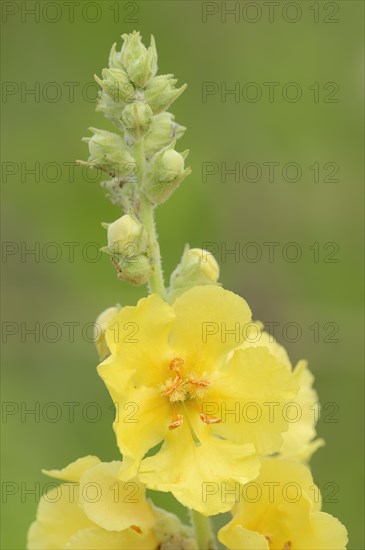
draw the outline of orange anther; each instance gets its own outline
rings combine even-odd
[[[173,382],[173,383],[162,392],[161,395],[169,395],[178,389],[178,388],[183,382],[178,373]]]
[[[209,425],[211,424],[220,423],[221,421],[221,419],[216,417],[206,415],[206,414],[201,413],[200,415],[200,419],[205,423]]]
[[[191,378],[187,381],[191,384],[194,385],[201,387],[206,387],[210,385],[210,382],[206,380],[197,379],[193,378]]]
[[[184,359],[177,357],[176,357],[172,359],[169,364],[169,368],[172,370],[176,370],[179,371],[179,369],[183,366],[185,362]]]
[[[174,420],[170,423],[169,428],[169,430],[173,430],[177,428],[182,425],[183,421],[183,416],[181,415],[177,415]]]

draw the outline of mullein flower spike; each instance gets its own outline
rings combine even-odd
[[[28,549],[171,550],[213,550],[217,547],[208,516],[229,511],[233,517],[218,533],[219,541],[229,549],[284,550],[345,550],[347,542],[347,530],[337,519],[321,510],[320,490],[315,487],[307,462],[324,441],[316,437],[318,397],[313,387],[313,376],[304,360],[293,366],[284,348],[263,330],[263,324],[253,321],[249,305],[243,298],[221,287],[219,266],[211,252],[186,245],[180,262],[171,275],[169,288],[165,288],[158,240],[154,222],[154,209],[168,199],[192,170],[184,165],[188,151],[180,153],[174,149],[185,130],[166,109],[180,96],[186,86],[177,87],[173,75],[157,75],[157,55],[154,37],[146,49],[138,32],[122,36],[124,43],[119,52],[114,44],[109,55],[109,67],[102,70],[102,78],[96,77],[101,89],[97,108],[113,123],[118,133],[92,128],[93,136],[86,139],[90,156],[85,164],[104,171],[110,178],[102,182],[111,201],[125,213],[113,222],[101,224],[107,231],[107,245],[101,249],[109,256],[119,278],[136,285],[148,284],[150,293],[134,306],[111,306],[96,318],[94,340],[101,361],[97,371],[108,389],[116,408],[114,430],[123,461],[102,462],[95,456],[83,457],[62,470],[44,472],[65,482],[44,494],[39,505],[37,517],[28,534]],[[192,527],[183,525],[175,515],[159,509],[144,497],[146,489],[169,493],[190,510]],[[244,499],[251,482],[260,492],[257,500]],[[86,487],[91,485],[97,490],[98,498],[89,500]],[[282,489],[289,486],[300,490],[292,499]],[[289,412],[294,405],[298,415],[293,423]]]
[[[132,208],[138,217],[142,194],[154,206],[162,203],[175,191],[190,172],[190,168],[184,168],[185,155],[181,155],[174,150],[177,140],[183,135],[185,128],[176,123],[172,114],[165,111],[181,94],[187,86],[175,87],[177,80],[171,75],[157,75],[157,55],[154,37],[148,49],[143,44],[139,32],[121,36],[124,42],[120,51],[113,45],[109,57],[109,67],[102,70],[102,78],[94,77],[101,88],[97,108],[105,117],[111,120],[121,135],[101,130],[92,129],[94,137],[85,139],[89,145],[90,155],[88,164],[106,172],[112,179],[101,182],[109,192],[108,196],[114,204],[121,205],[125,212]]]

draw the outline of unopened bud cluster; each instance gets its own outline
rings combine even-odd
[[[138,210],[139,191],[144,191],[154,204],[161,204],[191,171],[184,168],[184,156],[174,151],[174,163],[170,153],[161,165],[160,155],[166,148],[173,149],[177,140],[183,135],[185,128],[175,123],[173,115],[165,110],[185,91],[186,85],[176,88],[176,79],[171,75],[157,75],[157,53],[154,38],[147,49],[142,42],[139,32],[122,35],[124,43],[119,52],[113,44],[109,58],[109,68],[102,69],[102,77],[95,76],[97,82],[101,88],[97,108],[111,121],[121,134],[90,128],[94,135],[90,138],[84,138],[88,142],[90,155],[87,163],[106,172],[113,179],[103,182],[103,186],[108,190],[111,200],[126,210]],[[137,156],[136,145],[143,139],[143,158],[146,162],[146,173],[143,183],[140,172],[140,160]],[[128,183],[139,184],[132,189]]]
[[[150,267],[148,236],[140,222],[140,204],[145,199],[153,207],[166,201],[191,171],[184,166],[188,151],[180,153],[175,150],[176,142],[184,134],[185,128],[176,123],[173,115],[165,110],[181,95],[187,85],[176,88],[176,79],[170,74],[157,76],[157,53],[153,36],[148,49],[142,42],[139,32],[122,35],[123,43],[120,51],[113,45],[109,57],[109,67],[102,70],[101,77],[95,77],[100,89],[97,110],[113,123],[119,133],[90,128],[93,135],[84,139],[88,144],[90,155],[87,162],[80,162],[103,171],[110,177],[101,183],[112,202],[122,208],[127,215],[108,225],[108,246],[102,249],[111,255],[119,277],[135,284],[143,284],[149,279]]]

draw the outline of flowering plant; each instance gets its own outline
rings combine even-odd
[[[54,488],[41,499],[36,520],[29,530],[28,549],[80,548],[87,549],[215,549],[216,539],[209,517],[224,512],[231,512],[233,518],[217,532],[219,541],[230,549],[267,549],[274,550],[345,549],[347,542],[346,528],[335,518],[321,510],[320,490],[315,486],[307,462],[324,441],[317,439],[313,411],[318,401],[310,371],[303,360],[293,367],[285,350],[252,317],[247,301],[219,285],[219,267],[213,255],[204,250],[187,246],[166,288],[162,271],[159,245],[154,220],[154,209],[166,201],[192,171],[184,164],[189,151],[177,152],[175,146],[185,130],[167,110],[186,88],[177,88],[173,75],[157,75],[157,54],[154,38],[146,49],[138,32],[123,36],[124,44],[119,52],[114,44],[109,55],[109,64],[96,79],[100,86],[98,109],[112,122],[118,133],[91,128],[92,136],[87,138],[90,156],[84,164],[103,170],[109,177],[102,184],[112,202],[123,210],[121,218],[103,225],[107,232],[107,245],[102,249],[109,257],[118,277],[135,285],[148,285],[149,295],[130,307],[111,306],[100,314],[96,322],[95,341],[101,362],[97,371],[111,394],[116,410],[114,429],[122,460],[106,463],[91,455],[77,460],[64,469],[44,472],[63,481],[59,491]],[[155,506],[145,495],[146,489],[170,493],[191,512],[191,526],[183,525],[176,516]]]

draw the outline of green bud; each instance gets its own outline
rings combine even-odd
[[[102,69],[102,80],[95,75],[95,79],[100,86],[109,96],[114,102],[118,103],[120,102],[129,103],[135,100],[137,96],[135,89],[129,78],[127,73],[122,69],[117,69],[114,68],[110,69]]]
[[[151,160],[150,171],[149,176],[145,184],[144,189],[151,202],[155,204],[161,204],[166,201],[182,182],[191,172],[190,167],[184,169],[184,155],[174,151],[175,139],[170,145],[158,153],[155,154]]]
[[[155,114],[159,113],[167,109],[183,92],[186,89],[187,85],[185,84],[179,88],[174,88],[177,81],[172,75],[161,75],[152,79],[147,85],[145,90],[144,99],[148,103]]]
[[[163,112],[153,117],[152,123],[149,131],[145,137],[144,144],[146,157],[148,158],[152,157],[157,152],[171,143],[175,139],[179,139],[185,132],[186,128],[175,123],[174,119],[174,115],[168,112]]]
[[[215,258],[212,253],[200,248],[187,249],[183,257],[182,268],[185,272],[195,270],[193,271],[197,271],[208,280],[214,283],[218,281],[220,273],[219,266]]]
[[[110,57],[110,66],[123,66],[134,85],[140,88],[144,88],[147,83],[154,77],[157,71],[157,54],[154,37],[151,36],[150,48],[146,49],[142,42],[141,37],[139,32],[134,31],[133,33],[121,35],[124,41],[120,54],[112,49]]]
[[[205,250],[197,248],[190,249],[188,245],[186,245],[183,255],[179,264],[171,275],[170,283],[170,287],[168,295],[169,301],[172,302],[180,295],[184,292],[195,286],[200,285],[217,284],[220,272],[218,263],[212,254]]]
[[[146,252],[147,246],[147,238],[146,233],[143,227],[136,217],[130,214],[125,214],[117,220],[110,224],[104,224],[107,228],[108,245],[107,250],[110,253],[114,255],[119,255],[127,259],[130,259],[141,254]]]
[[[122,121],[127,131],[132,137],[135,141],[139,141],[148,131],[150,127],[152,122],[153,114],[151,108],[146,104],[142,102],[136,102],[126,106],[123,111],[122,116]]]
[[[184,169],[184,159],[182,155],[173,149],[168,149],[170,150],[165,151],[159,160],[156,167],[157,171],[157,177],[158,181],[164,183],[168,183],[174,180],[183,173]]]
[[[159,549],[164,550],[198,550],[198,546],[196,541],[194,538],[194,534],[192,528],[181,523],[180,519],[173,514],[161,509],[154,507],[156,512],[157,518],[153,526],[153,529],[157,539],[160,542]]]
[[[121,178],[131,173],[135,165],[135,161],[122,137],[112,132],[107,131],[94,128],[89,128],[95,134],[90,138],[82,138],[88,143],[90,155],[88,160],[89,164],[104,171],[113,177]]]
[[[141,254],[140,255],[133,257],[129,259],[123,259],[119,262],[118,267],[118,278],[125,280],[136,286],[142,285],[147,283],[150,276],[150,263],[148,259],[145,255]]]

